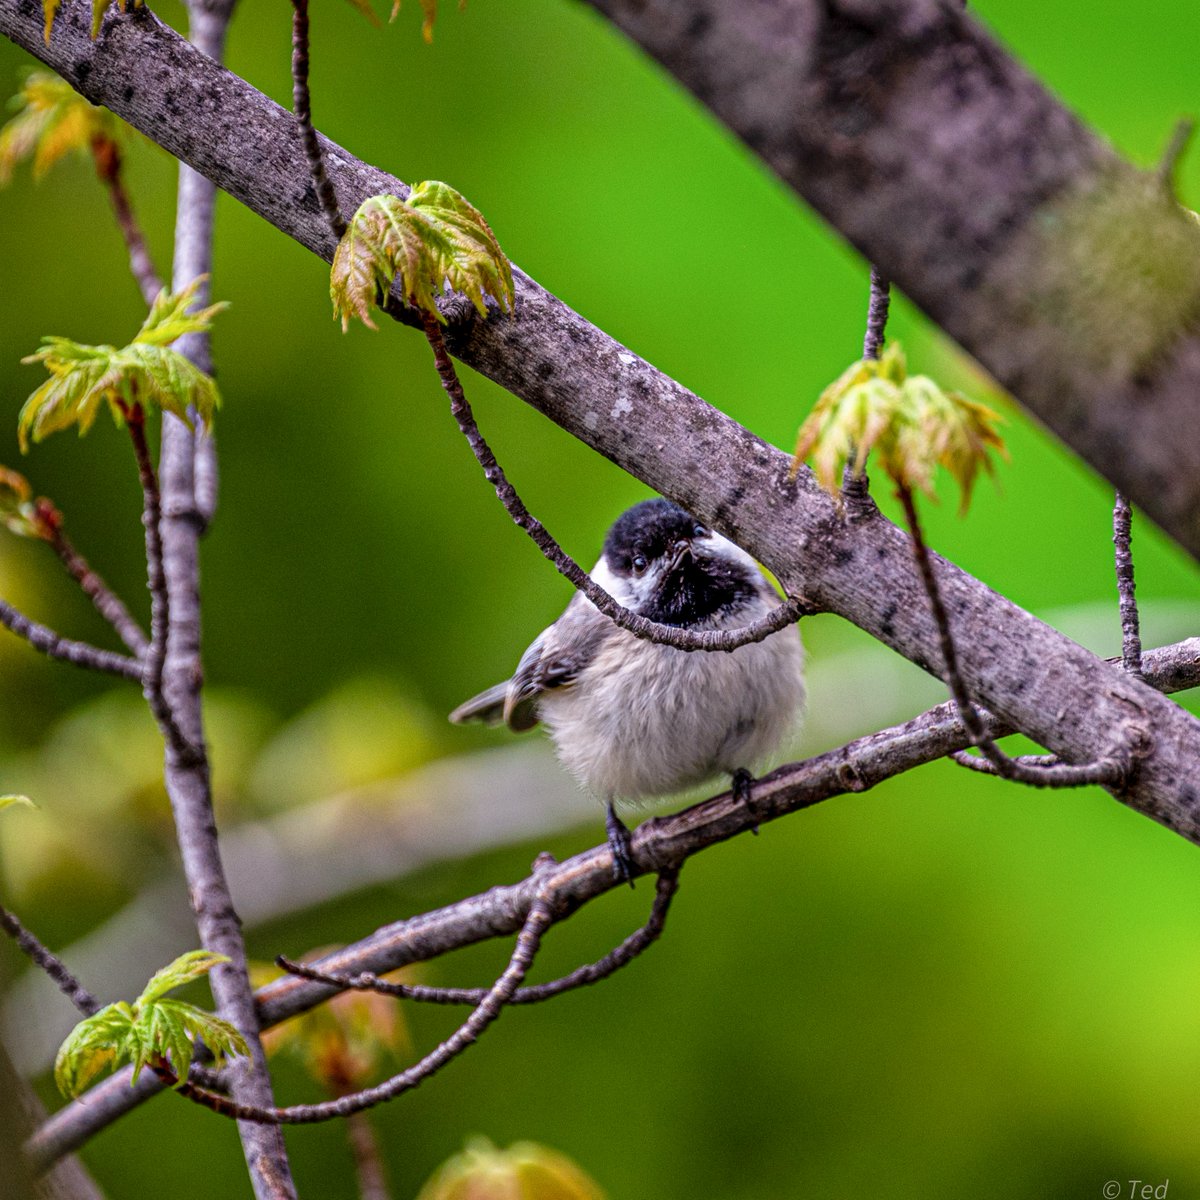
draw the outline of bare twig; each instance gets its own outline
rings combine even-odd
[[[101,137],[93,140],[91,147],[97,173],[108,192],[118,227],[126,244],[133,276],[148,307],[152,305],[163,284],[154,266],[142,231],[134,215],[128,193],[124,185],[119,147],[111,138]]]
[[[115,675],[138,682],[143,679],[143,666],[138,660],[125,655],[101,649],[90,644],[64,638],[52,629],[27,617],[7,602],[0,600],[0,623],[25,640],[35,649],[49,657],[91,670]]]
[[[872,266],[870,272],[870,291],[867,320],[863,348],[863,359],[877,360],[881,355],[890,306],[890,282],[877,267]]]
[[[140,625],[122,601],[77,550],[58,524],[53,525],[54,535],[50,543],[66,569],[98,611],[117,633],[131,652],[138,658],[144,657],[148,648],[148,640]]]
[[[308,0],[292,0],[294,12],[293,19],[293,52],[292,56],[293,108],[317,198],[328,223],[335,236],[340,239],[346,231],[347,225],[338,203],[335,190],[326,170],[324,159],[311,116],[311,99],[308,80],[309,70],[309,31]]]
[[[162,505],[159,484],[146,438],[144,412],[136,403],[126,414],[126,422],[134,449],[144,498],[143,517],[147,566],[147,581],[151,599],[151,640],[144,658],[143,691],[148,704],[168,743],[182,762],[195,759],[203,753],[185,737],[166,698],[163,688],[163,674],[167,654],[170,625],[170,604],[163,562],[162,523]]]
[[[422,314],[425,333],[431,346],[440,379],[451,402],[451,412],[500,501],[516,525],[529,535],[547,560],[605,615],[636,637],[688,651],[732,651],[747,644],[757,642],[795,623],[801,617],[815,611],[802,597],[789,597],[764,617],[740,629],[695,631],[652,621],[624,607],[592,580],[530,513],[507,478],[475,422],[473,413],[447,350],[437,318],[427,313]]]
[[[879,358],[882,350],[890,307],[890,282],[877,267],[871,266],[870,273],[868,311],[863,344],[863,359],[874,360]],[[855,454],[851,451],[848,455],[842,482],[842,496],[847,508],[847,514],[851,520],[860,519],[873,511],[869,495],[869,478],[864,468],[858,471],[854,469]]]
[[[539,1003],[580,987],[590,985],[608,977],[631,962],[648,948],[661,936],[672,900],[678,888],[678,869],[671,869],[659,873],[654,903],[646,924],[595,963],[584,965],[557,980],[518,989],[508,1001],[512,1005]],[[294,962],[283,956],[277,956],[276,963],[290,973],[315,982],[328,984],[341,990],[362,990],[422,1002],[446,1005],[479,1004],[488,989],[436,987],[389,982],[370,972],[349,976],[330,974],[303,963]]]
[[[100,1010],[100,1004],[59,959],[8,910],[0,905],[0,928],[11,938],[28,958],[50,978],[77,1009],[87,1017]]]
[[[1138,608],[1135,593],[1134,567],[1131,549],[1131,507],[1126,496],[1118,491],[1115,495],[1113,515],[1113,539],[1115,550],[1115,563],[1119,600],[1119,609],[1122,632],[1122,664],[1125,671],[1138,678],[1142,677],[1142,656]]]
[[[985,757],[995,773],[1009,780],[1037,787],[1077,787],[1095,784],[1119,787],[1130,772],[1135,756],[1145,748],[1131,743],[1125,761],[1108,758],[1085,764],[1027,764],[1005,754],[988,734],[981,718],[968,694],[958,666],[958,657],[947,613],[923,534],[911,488],[898,484],[896,491],[903,507],[910,532],[915,560],[928,597],[938,631],[943,663],[944,677],[960,718],[973,743]],[[973,763],[956,754],[953,759],[961,765],[975,767]]]
[[[417,1063],[381,1084],[323,1103],[282,1107],[264,1107],[241,1104],[185,1084],[181,1092],[189,1098],[225,1116],[266,1125],[307,1124],[347,1117],[395,1098],[416,1087],[466,1050],[501,1013],[525,976],[540,946],[542,936],[553,920],[551,892],[539,890],[530,903],[506,969],[486,992],[465,1022],[447,1039]]]

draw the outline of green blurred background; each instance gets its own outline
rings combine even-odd
[[[1108,1180],[1170,1183],[1170,1197],[1200,1197],[1200,864],[1195,847],[1094,791],[1051,795],[1010,787],[939,764],[712,851],[688,866],[667,937],[645,960],[597,989],[510,1014],[461,1063],[376,1115],[397,1200],[405,1200],[470,1135],[542,1141],[572,1156],[617,1200],[781,1200],[793,1197],[1094,1197]],[[224,828],[320,827],[335,796],[345,822],[399,821],[419,844],[430,812],[378,807],[414,773],[449,792],[470,755],[506,738],[444,725],[449,707],[509,672],[528,640],[563,607],[569,591],[503,513],[450,420],[423,342],[406,329],[340,333],[330,318],[324,265],[224,196],[220,199],[214,294],[231,302],[214,339],[221,384],[221,512],[204,549],[205,646],[216,784]],[[432,47],[422,43],[415,0],[392,27],[374,30],[344,3],[320,0],[312,14],[317,125],[356,154],[407,179],[446,178],[482,207],[512,258],[593,321],[766,438],[786,448],[817,392],[860,352],[867,267],[682,92],[583,5],[562,0],[475,0],[465,13],[444,5]],[[58,948],[100,929],[148,887],[181,897],[152,728],[129,690],[44,661],[0,633],[0,791],[29,791],[42,807],[3,818],[4,899]],[[48,441],[19,464],[14,419],[38,372],[17,364],[48,333],[121,344],[143,313],[103,197],[86,163],[74,160],[36,187],[25,172],[0,198],[0,461],[17,465],[67,513],[69,533],[113,585],[146,613],[137,480],[124,440],[111,428]],[[930,541],[978,577],[1105,654],[1119,646],[1107,488],[1031,424],[902,299],[890,325],[916,366],[1003,408],[1012,459],[962,522],[949,504],[927,509]],[[1200,10],[1193,1],[980,0],[972,9],[1070,104],[1136,162],[1153,163],[1180,115],[1200,110],[1195,64]],[[509,845],[480,826],[477,852],[349,892],[332,882],[324,904],[265,913],[247,932],[257,957],[356,939],[383,923],[523,875],[536,849],[567,855],[602,836],[598,808],[571,798],[542,834]],[[484,379],[466,375],[482,426],[533,510],[578,558],[591,561],[610,519],[647,490]],[[211,1115],[163,1097],[94,1140],[84,1158],[111,1198],[248,1196],[234,1130]],[[804,624],[813,661],[808,753],[910,715],[941,697],[937,686],[842,621],[823,616]],[[1195,566],[1140,521],[1135,555],[1148,644],[1197,633]],[[0,538],[0,594],[75,637],[107,636],[40,547]],[[231,34],[230,66],[282,103],[289,99],[290,8],[245,2]],[[550,937],[538,972],[557,972],[601,953],[644,918],[650,887],[606,898]],[[169,261],[175,164],[145,142],[129,148],[129,184],[161,265]],[[288,1133],[302,1195],[354,1195],[343,1131],[324,1125]],[[429,982],[478,982],[493,975],[504,951],[490,945],[424,969]],[[451,1014],[415,1010],[408,1016],[413,1044],[423,1051],[450,1028]],[[281,1063],[278,1092],[288,1102],[317,1097],[297,1069]],[[12,91],[25,56],[0,44],[0,80]],[[1184,202],[1200,205],[1200,157],[1181,170]],[[115,967],[132,995],[149,972]],[[22,967],[7,945],[0,962],[14,976]],[[50,1005],[61,1033],[72,1016]]]

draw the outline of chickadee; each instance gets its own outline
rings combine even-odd
[[[687,651],[636,638],[603,615],[582,593],[576,593],[559,619],[538,636],[522,656],[513,677],[466,702],[449,715],[452,722],[504,723],[517,732],[545,723],[564,767],[606,804],[608,840],[617,877],[631,878],[630,833],[614,811],[614,802],[667,795],[727,772],[743,790],[752,778],[748,769],[765,759],[795,727],[805,698],[802,643],[796,625],[733,651]],[[667,500],[654,498],[629,508],[611,527],[591,578],[624,606],[651,620],[698,631],[743,627],[765,615],[780,599],[750,555]]]

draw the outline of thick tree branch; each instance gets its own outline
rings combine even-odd
[[[842,794],[863,792],[885,780],[970,746],[971,740],[949,701],[903,724],[864,737],[809,760],[787,766],[756,782],[752,812],[725,793],[673,815],[646,821],[633,833],[633,850],[638,872],[669,873],[695,853],[779,817]],[[388,926],[310,965],[334,975],[384,974],[418,961],[428,961],[465,946],[514,933],[522,922],[539,879],[573,910],[617,886],[606,844],[577,855],[551,871]],[[131,1072],[124,1069],[48,1120],[28,1143],[31,1160],[42,1169],[86,1142],[90,1137],[162,1089],[160,1081],[145,1076],[131,1087]],[[289,977],[269,984],[257,994],[260,1022],[267,1028],[337,995],[337,988]],[[1200,686],[1200,637],[1147,652],[1143,662],[1148,682],[1174,691]],[[1014,731],[989,714],[981,713],[989,737],[998,738]]]
[[[1178,436],[1200,423],[1200,234],[1155,173],[1137,172],[1085,126],[969,16],[941,0],[783,0],[773,4],[731,5],[719,0],[589,0],[656,59],[1038,417],[1194,555],[1200,558],[1200,439]]]
[[[743,546],[773,570],[789,592],[846,617],[927,670],[938,661],[937,636],[903,533],[877,515],[846,523],[805,471],[789,485],[788,459],[600,331],[517,270],[515,316],[474,322],[446,337],[451,352]],[[109,19],[99,43],[88,40],[82,5],[63,9],[50,47],[43,46],[38,8],[31,0],[0,0],[0,30],[57,70],[93,101],[105,104],[292,236],[329,260],[336,244],[308,183],[308,169],[293,116],[194,50],[144,8]],[[1194,840],[1200,840],[1200,721],[1048,627],[942,559],[936,559],[939,585],[956,626],[965,630],[962,673],[972,697],[1068,762],[1088,762],[1116,755],[1129,740],[1130,723],[1154,730],[1156,743],[1122,800]],[[973,116],[993,118],[1008,140],[990,149],[1005,171],[987,181],[1005,203],[967,187],[965,199],[939,176],[932,193],[917,166],[930,154],[932,171],[945,157],[902,123],[869,139],[913,169],[888,174],[887,196],[909,196],[912,225],[891,208],[869,224],[914,250],[910,262],[895,245],[876,256],[881,269],[910,288],[920,273],[964,302],[964,314],[934,312],[962,340],[982,311],[977,294],[967,306],[960,262],[978,261],[975,233],[999,235],[990,214],[1021,211],[1003,188],[1023,187],[1026,173],[1013,156],[1027,153],[1035,177],[1117,160],[998,49],[957,14],[913,0],[924,16],[914,26],[896,0],[862,7],[870,19],[848,41],[873,48],[875,9],[892,15],[907,42],[893,48],[916,76],[923,70],[912,40],[935,25],[977,70],[967,74]],[[1191,359],[1183,344],[1139,402],[1137,422],[1123,421],[1118,441],[1132,463],[1132,441],[1200,457],[1200,442],[1156,432],[1166,409],[1178,408],[1174,429],[1194,427],[1191,409],[1200,387],[1177,387]],[[347,208],[380,191],[407,195],[407,186],[322,140],[328,172]],[[1147,508],[1182,480],[1200,490],[1200,470],[1175,457],[1164,475],[1123,481],[1129,496]],[[846,204],[848,229],[881,205],[873,175],[849,183],[835,172],[844,187],[828,196]],[[1002,320],[994,329],[995,355],[1024,363],[1032,329],[1026,320],[1011,333]],[[1078,364],[1073,341],[1061,342],[1067,323],[1055,320],[1032,328],[1063,350],[1050,373],[1052,384]],[[793,111],[782,99],[796,93],[783,67],[766,58],[765,86],[775,109]],[[1121,412],[1125,394],[1101,370],[1092,374],[1100,409]],[[807,37],[778,39],[780,52],[800,52],[787,68],[806,87]],[[1078,262],[1062,248],[1038,246],[1035,260],[1078,272]],[[961,200],[965,209],[955,238],[927,228]],[[925,123],[927,81],[920,97],[895,116]],[[1018,105],[993,94],[991,76],[1012,81]],[[1164,231],[1153,221],[1135,227],[1160,248]],[[1139,307],[1122,294],[1119,329]],[[1015,250],[1013,261],[1030,270],[1030,256]],[[946,73],[956,69],[941,53],[933,55]],[[1200,385],[1200,338],[1193,353]],[[848,66],[831,65],[844,85]],[[728,33],[732,5],[718,23]],[[1062,394],[1084,401],[1075,385]],[[1007,321],[1003,288],[997,310]],[[1030,370],[1030,387],[1045,386]]]

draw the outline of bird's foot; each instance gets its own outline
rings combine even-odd
[[[753,814],[753,786],[756,780],[747,768],[739,768],[733,773],[731,788],[735,802],[744,807]],[[751,826],[751,832],[756,836],[760,833],[757,822]]]
[[[632,853],[630,831],[617,815],[611,801],[606,808],[606,823],[607,841],[613,860],[613,874],[618,881],[625,882],[634,887],[634,864]]]

